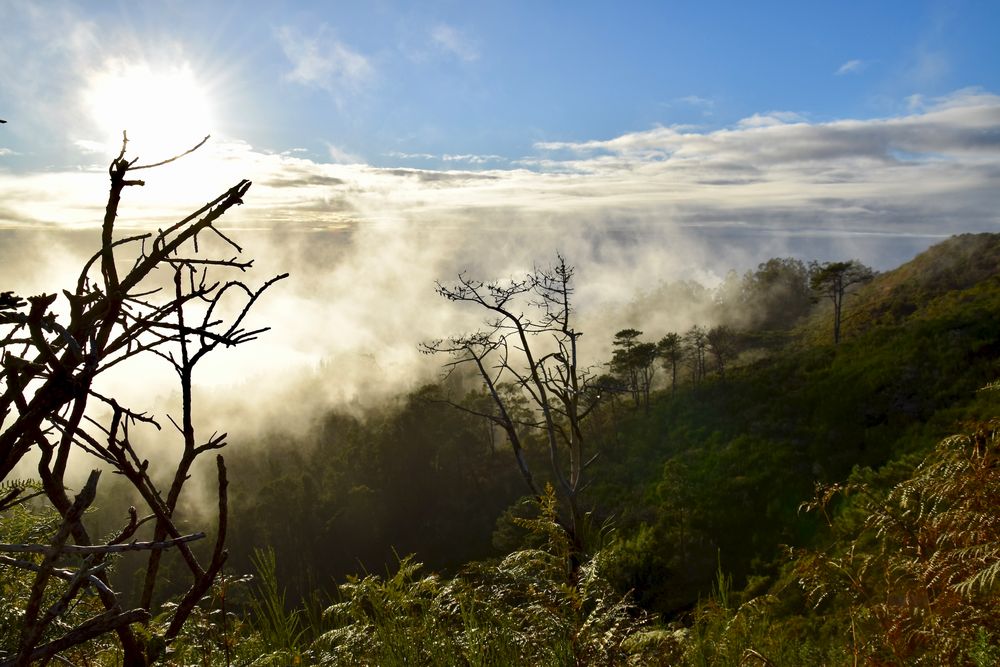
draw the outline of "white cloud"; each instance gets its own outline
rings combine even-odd
[[[394,151],[384,154],[388,157],[404,160],[438,161],[447,162],[463,162],[472,165],[482,165],[490,163],[508,163],[511,161],[504,156],[496,154],[447,154],[415,153],[405,152]]]
[[[324,25],[312,36],[307,36],[294,28],[285,25],[277,30],[276,34],[279,44],[293,68],[285,75],[289,80],[302,85],[339,93],[344,89],[356,90],[365,85],[371,80],[375,70],[369,59],[335,38]]]
[[[786,111],[773,111],[762,114],[755,114],[747,118],[741,119],[737,125],[741,128],[767,127],[786,124],[803,122],[807,119],[799,113]]]
[[[519,225],[590,220],[597,227],[629,220],[649,220],[673,229],[736,227],[772,234],[799,234],[805,231],[844,234],[945,234],[973,229],[995,229],[1000,223],[994,192],[1000,166],[1000,97],[971,88],[943,98],[924,100],[921,109],[906,116],[816,123],[786,111],[757,115],[723,130],[707,131],[661,126],[604,140],[538,143],[536,154],[518,161],[526,168],[494,168],[471,171],[379,168],[363,164],[359,157],[331,144],[330,159],[347,164],[321,164],[301,156],[264,154],[240,143],[218,144],[201,157],[207,172],[255,180],[254,192],[238,216],[244,225],[271,229],[355,227],[405,221],[427,228],[477,226],[501,219]],[[92,218],[92,206],[76,196],[83,174],[40,174],[30,178],[7,175],[0,178],[0,200],[17,221],[78,224]],[[498,156],[467,154],[400,154],[399,158],[439,159],[458,165],[506,164]],[[154,197],[151,191],[138,193],[150,214],[155,225],[174,205],[166,195]],[[204,176],[193,167],[190,180],[163,185],[163,192],[204,192]],[[67,193],[54,204],[52,192]]]
[[[386,156],[398,159],[411,160],[427,160],[436,159],[440,156],[428,153],[415,153],[407,152],[393,151],[386,154]]]
[[[687,95],[689,96],[678,97],[675,101],[692,106],[710,109],[715,106],[714,100],[695,95]]]
[[[473,154],[444,154],[440,158],[446,162],[464,162],[476,165],[480,165],[492,162],[506,162],[507,160],[502,156],[494,154],[487,154],[483,155]]]
[[[465,34],[455,27],[445,24],[438,24],[431,31],[430,35],[432,43],[439,49],[467,62],[475,61],[481,56],[474,42]]]
[[[339,164],[365,164],[365,160],[356,154],[348,151],[331,143],[327,143],[327,151],[332,161]]]
[[[821,260],[855,256],[882,269],[938,237],[963,231],[1000,231],[995,189],[1000,172],[1000,97],[973,89],[926,101],[919,112],[901,117],[738,126],[716,131],[662,127],[603,140],[539,144],[538,153],[524,160],[531,169],[433,170],[322,163],[296,155],[264,153],[240,142],[213,142],[191,156],[146,174],[147,186],[126,191],[122,227],[160,228],[244,177],[254,181],[244,205],[226,215],[225,224],[258,260],[254,272],[291,271],[292,277],[262,302],[258,321],[276,326],[258,344],[225,359],[242,374],[253,367],[276,377],[313,379],[311,398],[298,401],[302,409],[329,396],[341,400],[407,389],[433,371],[436,362],[418,356],[415,342],[464,329],[463,313],[434,299],[433,283],[467,268],[476,278],[515,275],[561,250],[578,268],[581,311],[590,351],[597,354],[616,329],[603,330],[599,320],[620,305],[622,294],[636,294],[664,279],[705,278],[793,252]],[[106,193],[106,168],[21,175],[0,172],[0,226],[50,230],[76,226],[97,229]],[[12,290],[30,276],[34,292],[58,288],[44,283],[45,271],[66,271],[65,244],[35,243],[25,255],[45,268],[36,275],[0,262],[0,276]],[[335,369],[336,382],[318,380],[320,361]],[[267,382],[261,391],[279,391],[281,382]],[[206,374],[231,379],[231,369]],[[888,260],[871,247],[898,253]],[[290,403],[258,399],[253,405]],[[4,241],[2,251],[22,246]]]
[[[860,73],[868,65],[865,61],[858,59],[852,59],[842,64],[835,72],[836,77],[854,73]]]

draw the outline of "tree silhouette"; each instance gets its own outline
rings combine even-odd
[[[684,352],[682,336],[675,332],[668,332],[657,344],[657,353],[663,361],[664,367],[669,369],[671,373],[671,390],[676,391],[678,365],[682,361]]]
[[[83,266],[75,286],[63,291],[64,305],[57,307],[57,294],[43,294],[23,300],[6,291],[0,299],[0,477],[5,478],[30,452],[38,456],[37,471],[45,497],[62,518],[62,525],[45,549],[43,562],[17,562],[5,557],[0,564],[36,572],[22,624],[17,658],[2,664],[27,665],[108,632],[117,632],[126,666],[148,665],[160,656],[217,577],[226,559],[227,477],[223,456],[217,456],[218,488],[218,531],[207,563],[203,563],[187,544],[205,534],[182,535],[175,512],[196,459],[226,445],[226,434],[198,438],[193,419],[193,375],[198,363],[220,347],[232,347],[251,341],[268,328],[248,328],[244,322],[261,293],[288,274],[276,276],[254,289],[237,279],[209,280],[209,271],[247,271],[253,261],[238,259],[242,249],[215,225],[229,209],[240,204],[252,183],[244,180],[175,223],[156,232],[117,238],[115,226],[124,190],[145,184],[132,173],[166,164],[199,148],[209,137],[185,153],[148,165],[126,158],[127,138],[124,134],[120,152],[109,166],[110,189],[101,232],[101,248]],[[177,375],[181,398],[179,418],[168,417],[178,434],[181,452],[172,470],[159,468],[168,458],[160,453],[155,465],[142,455],[145,427],[162,428],[156,418],[126,406],[124,399],[102,394],[94,384],[109,369],[151,356],[165,360]],[[74,452],[87,454],[128,481],[145,504],[143,517],[132,508],[127,525],[106,544],[98,544],[83,512],[95,497],[99,472],[95,470],[74,500],[67,492],[66,472]],[[177,549],[191,577],[190,587],[169,615],[163,635],[134,632],[132,624],[150,620],[163,549]],[[144,584],[138,600],[131,608],[108,585],[105,569],[109,555],[126,550],[148,550]],[[61,613],[88,588],[95,589],[105,611],[68,630],[62,627]],[[139,527],[148,522],[154,524],[152,542],[134,542]],[[86,556],[76,569],[55,568],[81,549]],[[68,571],[72,577],[60,593],[53,593],[52,578]],[[230,249],[234,254],[200,254],[212,242]],[[14,493],[0,500],[0,511],[20,502]],[[42,602],[58,594],[60,603],[42,614]],[[33,545],[3,545],[0,551],[17,551]]]
[[[633,328],[627,328],[616,332],[612,344],[614,348],[610,365],[611,373],[620,379],[631,395],[635,406],[640,405],[640,390],[639,369],[633,354],[635,346],[639,344],[639,338],[643,332]]]
[[[684,347],[691,369],[692,382],[696,387],[705,377],[707,372],[706,367],[706,352],[708,347],[707,332],[705,327],[698,325],[693,325],[683,336]]]
[[[818,263],[814,261],[810,263],[810,286],[818,298],[828,298],[833,302],[834,310],[833,331],[835,344],[839,343],[841,336],[841,328],[843,304],[845,296],[850,293],[852,287],[869,282],[873,279],[875,274],[871,268],[862,264],[857,260],[850,261]]]
[[[611,362],[611,370],[625,381],[632,396],[635,407],[642,405],[648,410],[650,392],[655,371],[655,361],[657,354],[657,349],[654,343],[638,341],[643,332],[632,328],[617,331],[613,342],[614,350]]]
[[[724,379],[727,362],[738,355],[739,345],[737,333],[725,325],[718,325],[706,331],[705,338],[708,351],[715,360],[716,368],[720,378]]]
[[[536,269],[522,279],[484,283],[461,274],[456,284],[447,286],[438,283],[436,292],[450,301],[474,305],[488,312],[485,327],[479,331],[424,343],[423,352],[452,355],[449,369],[472,364],[494,402],[497,411],[479,412],[459,404],[453,404],[493,422],[506,433],[522,478],[534,497],[539,499],[544,495],[525,455],[524,429],[537,430],[543,435],[549,455],[549,470],[568,512],[564,524],[577,554],[583,551],[583,516],[579,499],[585,472],[597,456],[588,457],[582,423],[599,402],[599,392],[590,391],[591,375],[578,365],[578,340],[582,334],[572,327],[573,270],[560,255],[553,268],[546,270]],[[527,422],[516,419],[511,409],[511,398],[502,391],[505,384],[513,385],[534,407],[533,418]]]

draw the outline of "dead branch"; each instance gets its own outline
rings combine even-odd
[[[191,542],[205,538],[205,533],[200,532],[158,542],[143,542],[133,541],[129,543],[81,546],[77,545],[63,545],[59,552],[74,555],[106,554],[168,549],[183,543]],[[11,553],[47,553],[53,548],[48,545],[20,544],[0,544],[0,552]]]
[[[195,605],[203,598],[219,573],[228,557],[228,553],[224,548],[228,522],[228,485],[227,472],[223,458],[220,454],[217,458],[218,480],[218,493],[219,497],[218,510],[219,523],[216,541],[211,561],[203,576],[195,582],[178,605],[175,611],[174,616],[165,634],[165,638],[168,642],[174,639],[193,610]]]
[[[121,641],[125,666],[145,666],[152,659],[128,626],[132,618],[147,618],[159,573],[160,553],[175,547],[191,573],[191,584],[171,622],[170,638],[174,638],[193,608],[210,587],[225,561],[226,507],[226,474],[221,457],[219,523],[215,548],[207,568],[199,563],[188,543],[204,537],[204,533],[180,534],[175,513],[196,458],[226,445],[226,434],[199,439],[193,421],[192,399],[193,373],[198,362],[219,347],[233,347],[253,340],[269,328],[246,326],[250,311],[266,290],[288,274],[277,275],[256,288],[237,280],[209,280],[208,271],[247,272],[254,261],[237,256],[200,256],[199,233],[211,232],[240,254],[243,248],[215,226],[230,208],[241,204],[252,183],[245,179],[174,223],[156,232],[115,239],[115,226],[124,189],[145,184],[129,172],[169,164],[200,148],[208,138],[167,160],[141,165],[125,155],[129,137],[123,132],[120,152],[109,164],[110,188],[101,228],[101,248],[84,263],[73,291],[61,291],[69,310],[57,307],[55,294],[41,294],[25,300],[9,292],[0,293],[0,478],[4,478],[33,449],[39,453],[37,468],[46,497],[64,519],[51,545],[0,545],[0,552],[43,554],[42,564],[26,568],[26,562],[0,555],[0,565],[32,570],[35,577],[21,630],[18,664],[55,654],[57,642],[37,647],[42,631],[60,617],[87,585],[96,587],[107,612],[66,633],[58,645],[114,630]],[[165,490],[158,485],[132,438],[146,426],[161,428],[155,418],[96,391],[92,383],[101,372],[147,353],[171,363],[180,380],[182,403],[178,425],[183,447]],[[72,451],[96,457],[130,482],[142,499],[150,515],[140,521],[134,508],[121,532],[107,544],[92,544],[80,509],[92,501],[97,478],[73,501],[66,494],[65,476]],[[123,613],[115,595],[107,586],[103,561],[111,555],[131,551],[149,553],[139,609]],[[50,578],[67,582],[44,615],[40,606]],[[82,555],[86,563],[77,570],[55,567],[59,556]],[[24,501],[20,492],[9,491],[0,498],[0,512]],[[152,541],[133,539],[140,524],[155,520]],[[160,268],[173,272],[174,290],[163,290],[156,276]],[[226,316],[231,300],[234,295],[242,304]],[[103,407],[110,408],[111,419],[104,417]],[[125,251],[135,253],[122,262]]]
[[[91,640],[104,634],[124,628],[132,624],[148,622],[150,615],[148,611],[143,609],[135,609],[125,612],[106,612],[87,621],[60,638],[36,648],[22,660],[20,657],[0,663],[0,667],[19,667],[48,659],[58,653]]]
[[[470,304],[486,311],[486,330],[423,344],[422,352],[449,355],[449,372],[459,365],[472,363],[496,407],[496,414],[477,413],[505,429],[519,470],[533,496],[541,497],[525,458],[519,428],[525,422],[513,418],[507,400],[497,391],[502,381],[517,388],[538,413],[537,425],[544,436],[549,455],[549,471],[568,509],[569,518],[565,525],[575,548],[581,550],[582,511],[579,506],[579,494],[584,486],[583,473],[595,458],[584,459],[584,434],[580,424],[593,408],[593,404],[584,405],[581,400],[588,386],[589,374],[578,367],[577,348],[580,335],[571,325],[572,269],[560,255],[555,266],[548,270],[536,269],[522,279],[488,282],[474,280],[462,272],[453,286],[436,283],[436,293],[452,302]]]
[[[199,143],[184,152],[162,161],[146,165],[132,166],[129,168],[133,171],[141,169],[146,169],[161,166],[175,161],[197,150],[207,142],[211,135],[206,135]]]
[[[12,558],[8,556],[0,555],[0,562],[15,567],[35,572],[40,572],[43,568],[36,563]],[[113,593],[96,574],[101,570],[85,572],[85,576],[89,579],[91,585],[100,590],[109,593]],[[71,581],[74,577],[78,576],[78,571],[74,571],[66,569],[54,568],[50,570],[51,575],[66,581]]]

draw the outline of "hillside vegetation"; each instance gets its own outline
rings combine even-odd
[[[1000,236],[981,234],[949,238],[896,270],[882,274],[850,296],[845,307],[844,340],[836,347],[831,340],[828,309],[820,302],[789,330],[750,330],[741,356],[730,364],[724,378],[713,372],[695,386],[685,370],[675,391],[665,385],[665,369],[646,409],[633,404],[626,392],[611,399],[588,421],[589,437],[601,451],[586,498],[592,512],[592,549],[603,549],[605,574],[621,595],[629,594],[636,605],[664,622],[691,623],[696,604],[717,590],[720,570],[731,587],[750,586],[747,596],[787,583],[788,549],[825,544],[830,530],[816,515],[799,510],[820,485],[866,482],[878,494],[905,478],[939,442],[966,424],[985,422],[998,414],[998,393],[979,391],[1000,374]],[[511,517],[524,514],[523,491],[502,441],[476,418],[434,401],[446,388],[430,387],[364,422],[330,415],[327,430],[292,448],[307,460],[287,464],[289,478],[268,483],[282,495],[298,497],[294,477],[326,476],[310,501],[329,510],[284,513],[280,526],[290,534],[307,535],[317,554],[306,567],[335,577],[353,569],[348,561],[331,570],[329,554],[348,551],[371,554],[364,562],[370,572],[395,567],[392,552],[365,551],[365,545],[394,545],[400,554],[413,552],[432,569],[454,570],[468,560],[494,557],[528,544]],[[303,549],[277,546],[278,562],[288,561],[301,574]],[[296,516],[327,517],[326,531],[288,523]],[[259,529],[262,510],[278,503],[260,498],[253,511]],[[355,511],[358,518],[350,527],[332,527]],[[654,340],[668,332],[648,332],[643,336]],[[465,400],[484,400],[474,391]],[[493,524],[505,504],[511,508]],[[540,444],[533,456],[545,456]]]
[[[844,340],[836,347],[831,341],[828,309],[820,302],[790,329],[743,330],[746,343],[723,377],[713,372],[695,386],[685,369],[675,391],[669,388],[663,368],[647,409],[633,404],[626,391],[611,398],[588,422],[589,436],[602,452],[585,497],[592,512],[591,549],[601,549],[603,573],[615,588],[658,621],[690,625],[704,609],[696,605],[718,591],[720,571],[728,585],[747,599],[778,586],[789,587],[789,550],[827,544],[831,528],[820,518],[799,508],[822,485],[865,483],[873,494],[884,494],[911,473],[937,443],[968,424],[984,423],[998,414],[998,393],[980,390],[1000,375],[1000,236],[981,234],[951,238],[895,270],[880,275],[852,295],[845,306]],[[297,454],[285,464],[286,476],[265,485],[279,495],[301,497],[298,479],[323,478],[308,503],[327,510],[284,513],[280,526],[291,535],[306,535],[317,555],[304,564],[302,548],[276,546],[279,564],[286,561],[294,572],[339,576],[353,568],[335,553],[369,554],[363,562],[368,572],[396,567],[390,544],[401,554],[413,552],[433,570],[456,571],[468,560],[495,557],[530,544],[514,518],[527,512],[516,473],[500,438],[474,417],[436,401],[448,388],[430,387],[363,421],[331,415],[323,431],[290,446]],[[258,532],[267,508],[277,504],[259,496],[253,511]],[[327,517],[322,529],[295,525],[297,517]],[[473,403],[485,398],[474,391],[464,398]],[[655,339],[667,332],[647,332],[643,337]],[[529,456],[544,457],[540,444]],[[795,613],[807,609],[803,597]]]
[[[1000,356],[1000,234],[954,236],[855,290],[845,300],[842,340],[834,345],[827,303],[812,304],[800,286],[778,298],[761,286],[769,276],[805,276],[803,265],[787,259],[728,282],[706,309],[725,330],[726,354],[697,363],[680,363],[676,385],[662,344],[647,397],[635,387],[630,346],[689,332],[635,331],[619,339],[599,405],[584,422],[587,440],[599,452],[580,500],[588,511],[582,556],[568,546],[555,494],[529,499],[503,436],[474,414],[489,407],[489,397],[461,377],[430,386],[361,417],[330,412],[306,435],[288,435],[279,426],[228,459],[232,479],[229,573],[258,572],[254,585],[225,580],[201,612],[202,631],[187,635],[174,646],[176,660],[225,665],[237,655],[270,655],[271,664],[741,664],[754,658],[761,664],[994,664],[1000,657],[1000,616],[995,579],[1000,571],[998,436]],[[543,462],[548,453],[537,433],[525,425],[526,460]],[[1,530],[29,530],[20,515],[5,518]],[[126,559],[116,573],[120,586],[131,585]]]
[[[615,507],[627,557],[625,585],[648,607],[667,613],[684,608],[706,592],[719,562],[739,583],[753,571],[769,573],[782,552],[780,545],[807,545],[818,528],[815,518],[799,513],[799,504],[813,495],[814,485],[842,482],[854,471],[909,468],[961,424],[987,420],[998,414],[996,393],[978,391],[998,376],[1000,320],[1000,244],[993,234],[952,238],[861,289],[849,306],[845,340],[836,347],[829,342],[829,325],[821,311],[799,327],[792,343],[765,359],[730,370],[725,379],[657,396],[648,413],[634,412],[619,421],[596,495],[598,507]]]

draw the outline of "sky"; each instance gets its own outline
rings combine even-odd
[[[0,136],[0,175],[23,179],[103,167],[127,125],[135,148],[159,155],[194,143],[208,133],[231,158],[242,149],[248,162],[268,162],[266,169],[294,168],[300,176],[282,185],[313,201],[322,177],[361,182],[361,190],[425,184],[415,200],[437,203],[448,212],[502,204],[534,212],[575,211],[582,189],[608,196],[599,203],[617,220],[661,218],[665,224],[780,226],[791,232],[865,219],[859,231],[910,234],[995,227],[991,206],[955,213],[963,218],[922,225],[916,221],[951,213],[897,196],[917,183],[961,195],[987,177],[997,154],[1000,81],[1000,6],[993,2],[761,2],[510,3],[152,2],[20,2],[1,1],[0,117],[10,121]],[[9,224],[84,223],[86,216],[57,215],[7,198]],[[311,216],[307,224],[358,224],[363,216],[344,215],[352,203],[329,181],[328,200],[341,199],[341,215]],[[810,188],[801,224],[781,223],[795,215],[775,189]],[[457,171],[467,173],[460,186],[445,188]],[[815,203],[829,200],[830,216],[817,214]],[[312,189],[300,181],[305,172],[315,175]]]
[[[729,269],[746,270],[774,255],[826,260],[853,257],[887,270],[950,234],[1000,230],[1000,3],[988,1],[780,2],[263,2],[0,2],[0,196],[0,280],[21,290],[42,289],[65,278],[103,212],[108,161],[118,153],[122,129],[129,132],[129,152],[146,162],[176,154],[211,133],[213,139],[193,155],[148,174],[146,187],[129,191],[119,228],[154,228],[213,197],[243,177],[255,181],[246,204],[225,223],[260,239],[255,249],[263,269],[293,270],[281,299],[309,317],[267,349],[273,356],[315,364],[364,352],[406,369],[418,338],[441,330],[453,321],[431,304],[434,280],[468,268],[486,277],[515,273],[564,251],[577,266],[587,300],[612,304],[666,280],[718,281]],[[315,343],[316,327],[343,332],[331,342]],[[276,306],[265,314],[283,321],[288,316]]]

